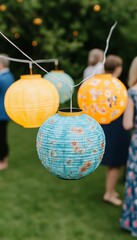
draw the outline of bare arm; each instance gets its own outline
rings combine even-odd
[[[123,120],[123,127],[127,130],[129,130],[133,128],[134,124],[134,104],[132,99],[130,98],[132,97],[128,97],[128,100],[126,109],[124,113]]]

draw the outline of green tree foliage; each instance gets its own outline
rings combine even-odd
[[[9,1],[0,0],[0,29],[4,34],[27,54],[34,59],[45,58],[43,59],[58,58],[60,63],[60,68],[63,69],[75,79],[82,79],[82,73],[87,64],[88,51],[95,47],[105,49],[106,39],[110,28],[116,20],[118,24],[112,35],[109,48],[108,53],[118,54],[124,59],[125,67],[124,76],[126,76],[130,62],[136,54],[137,36],[137,7],[136,0],[112,0],[114,1],[106,0],[68,0],[19,0]],[[0,51],[8,53],[12,57],[24,58],[25,57],[0,36]],[[16,68],[19,74],[27,68],[21,63],[18,68],[16,63]],[[38,25],[34,24],[34,18],[42,18],[42,24]],[[53,69],[55,65],[49,64],[42,66],[49,70]],[[99,4],[101,8],[100,11],[94,11],[94,5]],[[37,46],[32,46],[32,41],[37,41]],[[2,5],[6,5],[6,9],[2,10]],[[36,67],[36,71],[39,71]]]

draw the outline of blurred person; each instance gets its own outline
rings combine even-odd
[[[119,178],[121,166],[125,166],[127,161],[128,149],[130,141],[130,133],[123,128],[122,122],[123,118],[123,113],[119,118],[113,121],[109,124],[103,124],[102,127],[104,131],[106,138],[106,146],[105,153],[102,160],[102,165],[106,166],[107,167],[106,171],[105,192],[103,198],[104,202],[110,203],[114,205],[119,206],[123,203],[122,202],[121,198],[120,200],[118,194],[115,189],[116,187],[117,182]],[[121,75],[123,67],[123,61],[119,56],[113,55],[108,55],[104,66],[106,75],[107,74],[112,74],[112,76],[119,79],[120,74]]]
[[[132,236],[137,237],[137,57],[135,57],[132,62],[129,70],[128,87],[129,85],[128,94],[128,102],[126,110],[124,113],[123,121],[123,125],[126,130],[132,130],[132,135],[130,144],[129,148],[127,164],[126,180],[125,185],[125,191],[124,200],[120,222],[121,227],[131,232]]]
[[[87,78],[88,77],[93,73],[95,72],[95,74],[100,74],[104,73],[104,65],[102,64],[103,60],[104,54],[103,50],[96,48],[94,50],[93,48],[90,52],[89,50],[88,59],[88,65],[84,71],[83,74],[83,79]],[[96,68],[96,73],[95,71]]]
[[[7,128],[9,120],[10,120],[8,116],[5,111],[4,104],[4,97],[6,92],[9,87],[14,81],[14,77],[9,68],[9,60],[8,60],[5,58],[9,56],[5,54],[0,54],[0,170],[3,170],[7,168],[8,166],[8,158],[9,148],[7,138]]]

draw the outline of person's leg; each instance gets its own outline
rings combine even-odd
[[[121,200],[117,198],[117,194],[115,190],[115,187],[119,177],[120,173],[120,168],[110,168],[110,166],[107,170],[106,175],[106,186],[105,193],[103,197],[104,200],[118,206],[122,204],[122,201]]]
[[[0,170],[2,170],[8,167],[8,153],[9,151],[7,139],[7,127],[8,121],[0,121]]]
[[[115,197],[118,197],[119,194],[116,192],[115,187],[116,184],[118,180],[120,173],[120,168],[116,169],[118,168],[114,168],[114,171],[113,168],[108,167],[106,171],[106,190],[110,191],[108,190],[112,187],[114,191],[113,194]],[[114,176],[114,180],[115,179],[116,183],[114,183],[114,187],[112,186],[110,182],[109,181],[111,176],[113,178],[112,174],[114,174],[116,172],[115,176],[117,176],[116,179]]]

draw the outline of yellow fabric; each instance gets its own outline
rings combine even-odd
[[[4,103],[5,105],[5,109],[10,118],[17,123],[22,126],[27,128],[31,128],[40,127],[43,122],[49,117],[53,115],[57,112],[59,104],[59,96],[57,91],[53,84],[49,82],[49,81],[42,78],[41,79],[41,75],[35,74],[33,75],[22,75],[20,79],[12,84],[8,89],[5,95],[5,99]]]
[[[63,109],[62,111],[58,111],[58,114],[61,116],[79,116],[83,114],[83,111],[75,112],[71,111],[73,112],[63,112]]]

